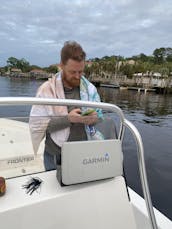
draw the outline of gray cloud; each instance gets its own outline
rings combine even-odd
[[[172,10],[172,5],[170,0],[161,1],[157,0],[106,0],[102,1],[98,0],[94,1],[88,0],[81,1],[81,0],[66,1],[56,0],[19,0],[7,1],[0,0],[0,66],[5,65],[8,57],[13,56],[17,58],[24,58],[32,64],[36,64],[42,66],[47,66],[51,64],[59,62],[59,53],[63,43],[67,40],[78,40],[87,52],[87,58],[100,57],[107,55],[121,55],[125,57],[144,53],[150,56],[155,48],[164,47],[172,47],[172,30],[171,26]]]

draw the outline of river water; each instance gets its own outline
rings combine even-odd
[[[145,93],[143,92],[139,93],[136,91],[123,90],[111,88],[97,88],[103,101],[106,102],[118,105],[123,110],[126,117],[129,120],[137,127],[142,137],[145,151],[145,159],[150,190],[154,206],[172,220],[172,140],[172,95],[159,95],[152,92]],[[125,132],[123,147],[124,151],[124,166],[127,182],[131,188],[132,188],[137,192],[142,195],[142,192],[139,180],[139,175],[137,161],[137,155],[135,143],[129,131]],[[42,81],[20,80],[11,80],[8,78],[0,77],[0,96],[34,96],[38,87],[43,83]],[[15,107],[1,109],[0,113],[0,117],[5,116],[24,116],[29,115],[30,107],[25,107],[21,106],[19,109]]]

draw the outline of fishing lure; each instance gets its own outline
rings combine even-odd
[[[39,190],[37,189],[40,188],[43,181],[38,177],[31,177],[27,183],[23,185],[22,186],[23,189],[26,189],[26,193],[32,195],[34,191],[35,191]]]

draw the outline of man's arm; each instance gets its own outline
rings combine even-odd
[[[63,129],[71,126],[71,122],[69,120],[68,116],[57,116],[59,117],[54,116],[53,118],[52,116],[48,124],[47,131],[50,133],[60,130],[62,130]]]

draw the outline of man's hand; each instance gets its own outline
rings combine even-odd
[[[72,123],[82,123],[87,125],[91,125],[97,122],[98,120],[97,113],[96,111],[91,113],[91,114],[83,116],[81,114],[81,109],[77,108],[69,112],[68,117],[69,121]]]
[[[78,123],[81,117],[81,109],[77,108],[72,110],[71,110],[68,115],[68,118],[71,123]]]

